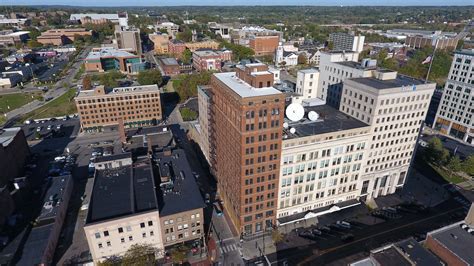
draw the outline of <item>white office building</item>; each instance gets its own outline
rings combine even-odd
[[[474,113],[474,49],[468,50],[455,51],[454,57],[445,87],[435,119],[434,128],[438,130],[442,133],[463,141],[469,144],[474,144],[474,121],[473,117]]]

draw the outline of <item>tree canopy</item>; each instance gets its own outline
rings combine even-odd
[[[155,84],[160,85],[162,82],[162,76],[161,72],[157,69],[150,69],[148,70],[147,70],[139,72],[137,79],[138,83],[141,85],[150,85]]]
[[[200,73],[196,73],[188,75],[182,75],[183,78],[179,83],[175,89],[179,96],[180,100],[180,102],[183,102],[192,97],[197,97],[197,86],[200,85],[208,85],[210,82],[210,80],[212,72],[202,72]]]
[[[233,52],[233,56],[236,61],[239,61],[243,59],[249,59],[253,57],[255,53],[252,49],[241,45],[230,43],[226,41],[222,41],[220,45],[221,48],[226,48],[232,51]]]

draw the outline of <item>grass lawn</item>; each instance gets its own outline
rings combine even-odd
[[[451,176],[450,172],[444,169],[432,164],[430,164],[433,169],[447,181],[451,183],[457,184],[462,182],[467,181],[463,178],[453,173]]]
[[[3,95],[0,95],[0,114],[2,115],[14,109],[16,109],[36,99],[42,99],[42,93],[40,92],[35,92],[31,93],[19,93]]]
[[[66,93],[43,106],[29,113],[25,114],[22,118],[23,121],[27,119],[33,119],[55,117],[62,116],[72,114],[77,112],[74,100],[74,97],[76,93],[76,89],[70,88]]]

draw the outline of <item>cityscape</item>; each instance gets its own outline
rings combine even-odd
[[[192,1],[169,3],[109,1],[99,2],[23,1],[0,4],[0,265],[254,265],[259,266],[320,265],[381,266],[402,265],[474,265],[474,6],[470,3],[431,3],[432,7],[405,3],[368,1],[341,4],[276,1],[235,5]]]

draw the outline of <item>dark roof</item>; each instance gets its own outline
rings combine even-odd
[[[354,78],[349,80],[377,89],[387,89],[396,88],[404,86],[411,86],[423,84],[425,83],[423,80],[417,79],[410,77],[402,75],[396,75],[398,76],[394,79],[383,80],[371,77],[369,78]]]
[[[362,63],[351,61],[343,61],[339,62],[335,62],[335,63],[340,65],[349,67],[363,70],[367,70],[376,69],[376,66],[369,67],[365,67],[360,64]]]
[[[42,259],[46,248],[49,242],[50,235],[53,230],[54,224],[43,225],[45,226],[37,227],[33,228],[29,235],[23,248],[21,258],[16,265],[35,265],[43,263],[47,265],[52,262],[44,261]]]
[[[419,243],[412,238],[410,238],[399,242],[395,244],[401,251],[408,255],[409,259],[413,262],[418,266],[434,266],[439,265],[439,266],[443,265],[437,257],[431,253],[426,249]]]
[[[96,171],[93,189],[90,201],[87,223],[91,223],[147,211],[157,209],[157,202],[154,188],[155,184],[153,178],[151,164],[148,158],[143,157],[138,159],[133,164],[111,169],[97,170]]]
[[[165,152],[154,153],[161,174],[168,174],[171,178],[169,183],[160,183],[160,194],[159,198],[160,216],[165,216],[196,209],[204,208],[205,206],[190,166],[185,154],[184,150],[178,149],[171,151],[171,155],[165,155]]]
[[[389,248],[381,250],[381,251],[374,253],[371,254],[372,258],[373,258],[380,264],[378,265],[391,266],[411,266],[412,264],[404,257],[392,246],[389,247]]]
[[[457,256],[468,262],[474,262],[474,252],[472,252],[472,248],[465,248],[468,247],[474,247],[474,236],[469,233],[460,226],[465,223],[462,221],[442,228],[438,230],[429,233],[428,235],[431,235],[431,237],[440,243],[447,249],[449,250]]]
[[[311,121],[305,117],[304,120],[296,122],[285,120],[289,125],[288,129],[284,129],[284,132],[288,139],[322,134],[364,127],[368,126],[367,124],[356,119],[328,105],[318,105],[320,106],[305,107],[306,114],[307,112],[314,111],[319,114],[319,119],[316,121]],[[295,134],[290,133],[290,128],[295,128],[296,132]]]
[[[71,175],[64,175],[66,176],[51,177],[51,184],[48,189],[45,196],[44,200],[43,207],[40,214],[37,219],[37,221],[43,224],[47,222],[54,222],[59,208],[61,203],[65,198],[69,198],[70,195],[64,195],[65,191],[70,193],[70,191],[66,191],[66,187],[71,180]],[[44,207],[46,203],[51,203],[51,208],[46,208]]]

